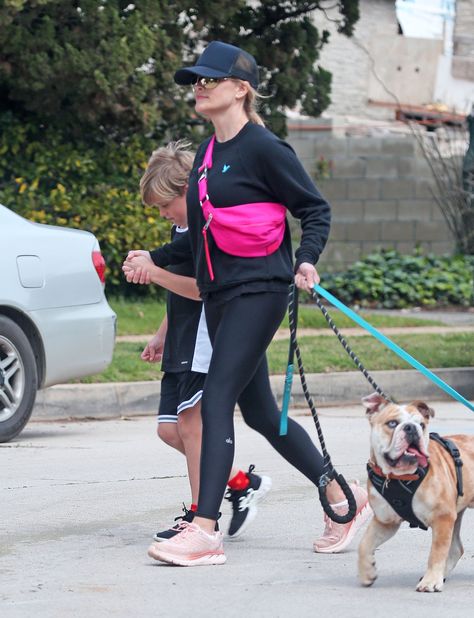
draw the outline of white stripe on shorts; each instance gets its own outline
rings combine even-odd
[[[177,416],[175,415],[159,415],[158,414],[157,419],[158,424],[163,423],[177,423]]]
[[[192,407],[196,405],[202,397],[203,390],[200,390],[188,400],[187,401],[183,401],[177,408],[177,414],[178,414],[184,410]]]

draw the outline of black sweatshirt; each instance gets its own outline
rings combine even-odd
[[[224,253],[215,244],[212,238],[212,222],[208,236],[211,259],[215,277],[214,281],[210,280],[204,253],[202,230],[205,223],[198,197],[198,169],[202,162],[209,138],[199,147],[190,177],[187,204],[189,234],[183,234],[179,241],[151,252],[153,261],[160,266],[181,262],[192,251],[195,264],[197,282],[203,298],[216,293],[226,299],[237,294],[256,291],[284,291],[293,280],[294,272],[302,262],[316,264],[328,238],[330,223],[330,208],[298,160],[292,148],[265,128],[249,121],[235,137],[223,143],[214,142],[213,165],[208,174],[208,193],[214,208],[259,202],[277,202],[283,204],[294,217],[301,220],[302,232],[300,247],[295,251],[296,263],[294,269],[290,231],[287,223],[283,242],[277,251],[267,257],[241,258]]]

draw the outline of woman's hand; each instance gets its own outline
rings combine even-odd
[[[124,272],[127,282],[138,284],[151,284],[151,272],[154,267],[154,264],[150,257],[149,252],[143,251],[132,251],[128,253],[127,257],[122,266],[122,271]]]
[[[313,290],[315,284],[319,284],[320,278],[315,268],[312,264],[308,263],[301,263],[295,275],[295,283],[298,288],[306,291],[311,294]]]
[[[129,260],[135,257],[139,257],[140,256],[144,257],[148,259],[150,263],[153,263],[149,251],[141,250],[132,250],[128,252],[127,257],[126,259]]]

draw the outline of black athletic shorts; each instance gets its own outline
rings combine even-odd
[[[207,374],[203,373],[193,372],[185,371],[187,372],[169,373],[164,373],[161,383],[161,393],[158,414],[158,423],[177,423],[178,414],[196,405],[202,397],[204,382]]]

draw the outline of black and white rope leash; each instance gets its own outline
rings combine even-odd
[[[314,290],[312,296],[322,313],[331,329],[333,330],[344,349],[370,384],[375,390],[379,394],[388,401],[392,400],[387,396],[366,369],[360,360],[350,347],[343,335],[340,332],[326,308],[322,303],[317,293]]]
[[[301,354],[297,340],[297,327],[295,318],[297,309],[298,299],[298,290],[294,284],[290,287],[289,302],[290,346],[296,356],[301,383],[303,391],[314,421],[322,451],[324,463],[323,473],[319,479],[318,490],[320,499],[323,509],[330,519],[338,523],[344,524],[352,521],[356,513],[356,502],[353,494],[347,482],[342,475],[336,471],[332,464],[330,456],[326,448],[324,438],[317,411],[308,389]],[[331,506],[326,494],[327,486],[333,480],[337,482],[344,494],[348,502],[348,510],[346,514],[342,515],[335,512]]]

